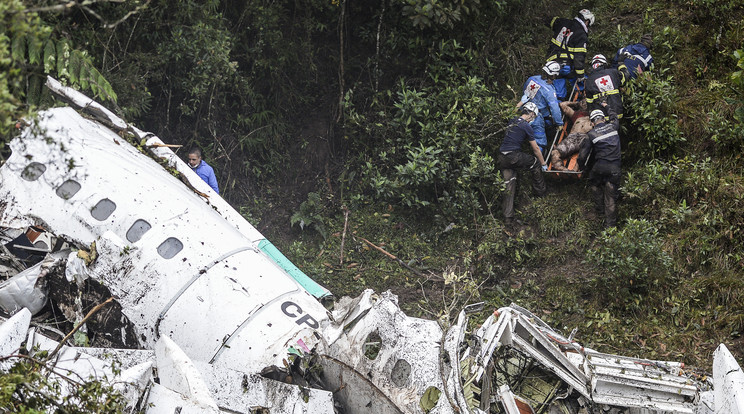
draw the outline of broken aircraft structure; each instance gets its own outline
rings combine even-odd
[[[678,363],[624,357],[596,352],[559,333],[526,310],[514,305],[499,309],[478,328],[469,332],[468,317],[479,305],[468,306],[451,327],[403,314],[393,294],[366,291],[357,298],[342,298],[335,304],[330,293],[295,267],[250,224],[207,186],[157,137],[133,127],[91,99],[48,78],[47,86],[69,105],[40,112],[11,144],[12,154],[0,169],[0,236],[5,249],[0,286],[0,308],[11,317],[0,325],[0,370],[7,370],[19,354],[51,353],[50,363],[79,377],[116,384],[131,412],[322,413],[620,413],[737,413],[744,409],[744,373],[723,344],[716,352],[713,379],[695,376]],[[88,332],[91,347],[64,346],[64,334],[39,324],[30,327],[33,313],[42,311],[54,300],[65,318]],[[111,297],[115,299],[95,316],[82,312]],[[111,359],[122,369],[111,370]]]

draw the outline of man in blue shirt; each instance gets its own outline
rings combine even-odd
[[[535,137],[538,146],[544,151],[548,144],[546,134],[546,130],[554,126],[563,126],[562,115],[553,85],[553,81],[557,78],[561,66],[556,62],[546,62],[542,69],[544,73],[528,78],[523,87],[524,92],[519,104],[517,106],[519,107],[528,102],[534,102],[537,106],[539,110],[539,114],[531,124]]]
[[[514,222],[514,199],[516,190],[517,178],[516,170],[531,170],[533,192],[540,197],[546,192],[546,188],[541,169],[546,170],[546,163],[536,142],[534,132],[529,122],[540,116],[537,106],[532,102],[526,102],[521,109],[521,116],[511,119],[505,135],[504,140],[499,149],[498,161],[501,172],[506,185],[506,193],[503,200],[503,209],[506,226],[512,226]],[[523,142],[528,142],[535,156],[529,155],[521,151]]]
[[[617,68],[623,63],[629,71],[630,79],[634,79],[643,72],[651,69],[653,65],[653,59],[650,52],[653,46],[653,36],[650,34],[644,34],[639,43],[629,45],[618,50],[613,60],[613,68]]]
[[[213,168],[204,161],[202,159],[202,154],[200,149],[196,148],[192,148],[188,155],[188,162],[193,171],[219,195],[219,189]]]

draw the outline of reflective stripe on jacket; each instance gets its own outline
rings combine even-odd
[[[582,20],[578,18],[568,19],[555,17],[551,23],[551,28],[553,31],[553,36],[548,51],[548,61],[552,60],[571,65],[575,74],[579,76],[584,75],[585,58],[587,53],[588,33],[588,29]]]

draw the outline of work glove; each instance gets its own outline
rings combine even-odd
[[[548,168],[547,165],[542,165],[542,170],[545,172],[547,172]]]

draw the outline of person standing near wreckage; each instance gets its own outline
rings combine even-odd
[[[619,188],[621,177],[621,149],[619,133],[619,120],[613,108],[604,101],[601,106],[608,111],[610,122],[606,122],[604,112],[598,109],[591,112],[589,117],[594,127],[589,132],[587,138],[582,143],[578,159],[579,165],[589,172],[588,176],[595,206],[595,212],[599,215],[604,214],[605,228],[615,227],[617,219],[617,200],[619,196]]]
[[[219,194],[219,188],[213,168],[202,159],[202,154],[199,148],[194,147],[189,151],[188,158],[188,163],[194,172],[218,194]]]
[[[534,194],[541,196],[545,194],[546,188],[541,169],[546,169],[546,164],[535,138],[535,134],[529,123],[539,116],[538,106],[532,102],[527,102],[521,108],[521,115],[511,120],[507,128],[504,139],[499,149],[498,162],[506,187],[506,191],[503,201],[503,211],[506,225],[511,227],[514,223],[514,203],[517,175],[516,170],[529,170],[532,175],[532,186]],[[530,144],[534,157],[521,151],[522,144],[526,141]]]

